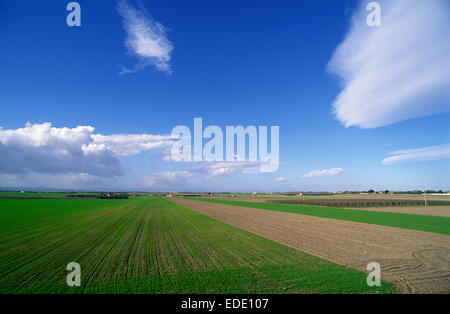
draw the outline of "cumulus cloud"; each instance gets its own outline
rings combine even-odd
[[[55,127],[49,122],[39,124],[27,123],[24,128],[10,129],[4,129],[0,126],[0,181],[3,186],[16,186],[59,187],[57,182],[63,183],[65,188],[74,188],[86,186],[109,186],[116,183],[116,178],[125,174],[120,158],[139,154],[145,151],[151,151],[161,154],[164,161],[170,161],[163,158],[169,152],[172,145],[177,139],[171,135],[157,134],[118,134],[106,135],[95,132],[95,128],[91,126],[63,127]],[[139,182],[144,186],[158,187],[185,186],[193,180],[204,180],[213,177],[241,174],[256,174],[261,172],[262,161],[203,161],[184,163],[185,170],[158,172],[143,178]]]
[[[388,165],[401,163],[412,162],[426,161],[437,160],[443,160],[450,159],[450,144],[446,144],[442,145],[428,147],[412,149],[401,150],[395,151],[390,153],[391,157],[386,158],[381,162]]]
[[[340,77],[343,87],[333,105],[336,118],[346,126],[358,126],[362,128],[374,128],[413,118],[450,111],[450,41],[448,37],[450,33],[450,2],[446,0],[429,0],[425,1],[405,0],[378,0],[381,6],[381,27],[369,27],[366,22],[366,18],[369,13],[366,8],[367,1],[362,1],[360,9],[354,15],[350,31],[335,52],[327,68]]]
[[[283,177],[279,177],[275,179],[275,182],[283,182],[287,181],[287,179]]]
[[[328,176],[334,176],[338,175],[344,171],[344,169],[342,168],[330,168],[332,169],[314,170],[304,175],[303,174],[303,178],[312,178]]]
[[[137,8],[125,0],[120,0],[117,6],[117,10],[122,17],[123,25],[127,34],[125,43],[127,48],[131,54],[139,57],[139,62],[132,70],[123,66],[120,74],[131,73],[145,68],[148,66],[153,66],[157,69],[170,74],[171,70],[170,64],[171,56],[174,47],[167,37],[166,30],[162,24],[153,20],[141,3],[139,8]]]
[[[110,177],[119,176],[124,174],[124,170],[117,159],[112,152],[106,149],[87,152],[83,151],[82,147],[92,141],[91,135],[95,128],[88,126],[79,126],[75,128],[58,128],[52,127],[50,123],[45,123],[41,124],[28,124],[23,128],[12,130],[4,130],[0,127],[0,173],[18,174],[31,172],[56,174],[57,173],[83,173],[103,177]]]
[[[78,126],[74,128],[61,127],[61,128],[53,127],[50,122],[39,124],[32,124],[28,123],[22,128],[5,130],[0,127],[0,174],[23,174],[34,173],[57,174],[78,174],[84,178],[98,177],[109,178],[124,175],[125,171],[117,157],[137,154],[143,151],[167,147],[171,142],[171,135],[129,134],[103,135],[94,133],[94,126]]]

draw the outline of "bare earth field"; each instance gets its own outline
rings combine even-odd
[[[363,210],[385,212],[401,213],[410,214],[414,214],[434,216],[450,217],[450,206],[444,205],[435,205],[431,206],[391,206],[385,207],[381,206],[373,207],[344,207],[353,210]],[[273,200],[273,198],[258,198],[254,199],[250,198],[241,198],[236,197],[232,198],[226,198],[234,201],[259,202],[269,202]]]
[[[382,279],[395,283],[402,292],[409,293],[450,293],[450,239],[447,235],[367,224],[281,212],[212,203],[179,198],[175,198],[170,201],[248,231],[333,262],[366,272],[366,267],[369,262],[380,262]]]
[[[265,195],[263,196],[257,195],[253,198],[277,199],[294,199],[317,200],[325,200],[329,199],[340,200],[369,199],[378,200],[382,199],[401,200],[423,200],[426,198],[428,200],[435,201],[439,200],[444,201],[450,201],[450,195],[446,194],[427,194],[424,196],[423,194],[382,194],[376,193],[374,194],[340,194],[314,195],[306,194],[302,196],[294,195],[286,196],[288,195],[280,195],[276,194],[272,195]],[[249,196],[241,198],[252,198],[250,194]],[[239,193],[233,196],[241,196]],[[225,194],[220,197],[227,197]]]
[[[388,212],[397,213],[414,214],[434,216],[450,217],[450,206],[396,206],[392,207],[377,207],[361,208],[353,207],[348,209],[357,210],[364,210],[373,211]]]
[[[266,200],[282,199],[291,200],[331,200],[358,200],[363,199],[380,200],[384,199],[395,200],[424,200],[425,198],[430,201],[450,201],[450,194],[426,194],[425,196],[422,194],[377,194],[342,194],[312,195],[306,194],[302,196],[294,195],[282,195],[278,194],[268,195],[254,195],[256,196],[240,194],[222,194],[210,196],[202,196],[204,197],[213,198],[246,200],[250,202],[253,198],[257,201]]]

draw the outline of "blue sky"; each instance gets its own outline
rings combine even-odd
[[[395,1],[380,1],[383,25],[378,28],[368,27],[365,21],[367,1],[158,1],[78,1],[81,7],[81,27],[69,27],[66,23],[68,1],[3,1],[0,5],[0,37],[2,41],[0,86],[0,187],[22,187],[162,191],[325,191],[380,189],[450,189],[449,117],[450,83],[449,4],[439,0],[407,7]],[[202,117],[204,125],[280,126],[280,168],[274,173],[254,173],[247,164],[176,163],[165,159],[170,142],[167,136],[177,124],[193,127],[193,117]],[[146,21],[144,31],[136,45],[127,45],[127,39],[140,21]],[[97,149],[94,156],[86,153],[86,146]],[[157,39],[161,46],[144,39]],[[417,25],[425,17],[428,25]],[[219,166],[225,174],[215,174]],[[385,160],[391,156],[400,156],[392,160]]]

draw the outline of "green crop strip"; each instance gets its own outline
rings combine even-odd
[[[126,200],[20,200],[0,199],[0,293],[237,293],[397,293],[392,284],[383,282],[381,287],[367,287],[365,273],[329,262],[221,222],[157,197],[140,197]],[[67,287],[66,282],[66,266],[70,261],[81,264],[81,287]]]
[[[312,216],[372,224],[408,229],[424,231],[450,235],[450,217],[445,217],[395,213],[389,213],[373,211],[347,209],[328,207],[283,204],[263,203],[257,203],[242,201],[236,201],[196,198],[191,198],[197,200],[230,205],[254,208],[292,213]]]

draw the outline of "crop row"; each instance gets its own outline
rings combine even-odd
[[[385,283],[380,287],[367,287],[365,274],[315,257],[210,218],[157,197],[143,197],[121,200],[0,200],[0,293],[323,293],[346,292],[394,292],[392,285]],[[81,287],[68,287],[66,283],[66,264],[77,261],[81,267]]]

